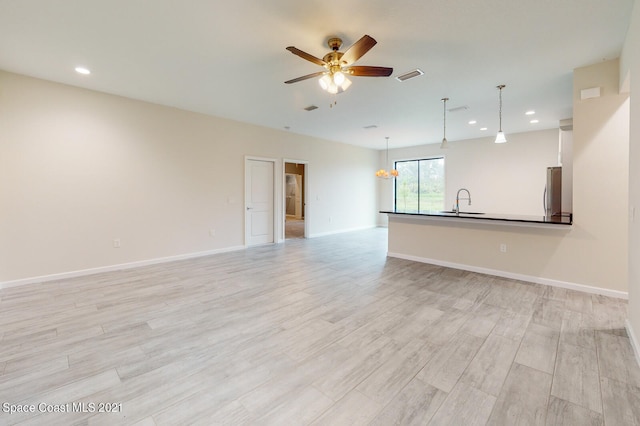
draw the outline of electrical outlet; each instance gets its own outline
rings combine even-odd
[[[216,233],[216,230],[214,229],[210,229],[209,232],[210,237],[215,237]]]
[[[118,238],[113,240],[113,247],[116,248],[120,248],[121,246],[121,240]]]
[[[507,245],[505,243],[501,243],[499,248],[500,250],[500,252],[505,253],[507,252]]]
[[[332,223],[332,218],[330,215],[328,219],[329,223]]]

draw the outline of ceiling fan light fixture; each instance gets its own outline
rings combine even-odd
[[[319,79],[319,83],[322,89],[326,91],[329,87],[330,82],[331,84],[331,80],[330,76],[325,74],[324,76]]]
[[[331,94],[336,94],[341,93],[345,91],[351,86],[352,82],[347,78],[343,72],[339,71],[330,74],[325,74],[319,79],[319,83],[322,89],[326,91]]]

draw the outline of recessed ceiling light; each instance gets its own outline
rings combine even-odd
[[[473,125],[477,123],[477,122],[476,120],[472,120],[468,122],[468,124]]]
[[[532,124],[540,123],[539,122],[539,120],[535,119],[534,119],[529,122]]]
[[[535,111],[534,110],[530,110],[526,112],[525,115],[534,115],[535,113]]]
[[[88,69],[84,67],[79,66],[75,68],[75,71],[80,74],[87,75],[91,74],[91,71]]]
[[[482,131],[486,131],[487,129],[487,127],[483,127],[479,129]]]

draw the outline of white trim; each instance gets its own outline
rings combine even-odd
[[[246,246],[233,246],[230,247],[205,251],[152,259],[127,263],[87,269],[66,272],[47,275],[8,281],[0,282],[0,289],[38,283],[91,275],[100,273],[117,271],[164,263],[201,257],[228,252],[244,250]]]
[[[631,345],[635,355],[636,360],[639,366],[640,366],[640,343],[636,337],[636,336],[629,320],[627,319],[625,324]]]
[[[491,275],[500,277],[525,281],[533,283],[562,288],[622,299],[628,299],[628,293],[624,292],[563,281],[498,270],[475,266],[426,258],[398,253],[388,252],[386,256],[397,258],[463,270]]]
[[[375,225],[372,225],[368,226],[360,227],[344,229],[332,231],[320,233],[316,233],[309,236],[309,238],[314,238],[328,236],[332,235],[345,233],[350,232],[360,231],[370,229],[376,228],[379,226]]]

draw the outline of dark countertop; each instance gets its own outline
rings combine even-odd
[[[539,215],[541,216],[513,215],[488,213],[484,214],[470,213],[461,212],[457,214],[448,212],[436,211],[428,211],[420,213],[410,213],[390,211],[380,211],[380,213],[401,216],[409,218],[413,217],[418,218],[439,218],[456,220],[457,219],[472,220],[482,222],[490,221],[503,222],[508,222],[514,224],[520,223],[525,224],[559,225],[568,226],[572,225],[572,214],[568,213],[561,216],[556,216],[550,217]]]

